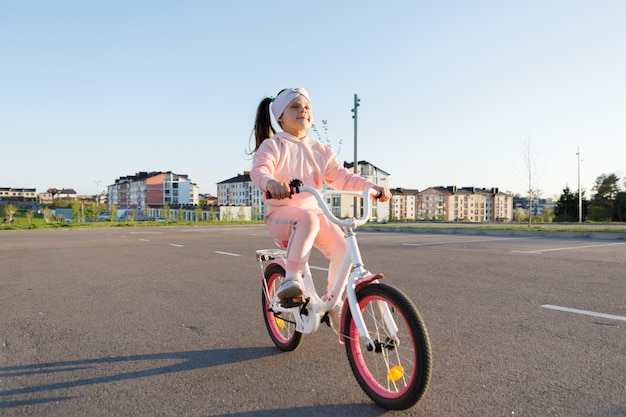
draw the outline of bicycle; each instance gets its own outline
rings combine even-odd
[[[369,220],[371,201],[377,192],[373,188],[362,192],[334,190],[319,190],[302,184],[297,179],[290,183],[292,193],[308,192],[315,196],[321,209],[328,218],[344,230],[348,248],[338,275],[331,290],[320,297],[316,290],[308,263],[305,269],[303,280],[303,298],[282,305],[275,295],[285,275],[286,242],[279,242],[279,248],[256,250],[256,257],[261,267],[262,277],[262,302],[264,321],[273,343],[282,351],[293,351],[302,343],[303,335],[314,333],[323,322],[337,332],[339,343],[344,344],[350,366],[357,381],[366,394],[375,402],[386,409],[403,410],[415,405],[424,395],[430,382],[432,362],[432,355],[430,341],[423,319],[411,300],[401,291],[380,281],[385,277],[381,274],[373,274],[365,270],[354,230]],[[334,216],[324,201],[324,196],[331,193],[358,196],[364,199],[363,215],[359,218],[340,219]]]

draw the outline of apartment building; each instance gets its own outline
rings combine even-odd
[[[390,214],[389,221],[416,221],[417,209],[419,198],[419,191],[415,189],[395,188],[390,190],[392,194],[390,202]]]
[[[37,198],[36,188],[20,188],[4,187],[0,187],[0,200],[7,203],[18,202],[35,202]]]
[[[444,187],[438,186],[429,188],[419,193],[417,216],[417,220],[427,220],[477,222],[508,222],[513,220],[513,198],[512,194],[501,193],[498,188],[457,187],[453,186]]]
[[[244,173],[218,183],[217,184],[217,202],[218,206],[248,206],[260,209],[262,205],[261,200],[261,192],[253,183],[250,178],[250,171],[244,171]]]
[[[340,217],[355,216],[354,204],[356,200],[357,206],[356,217],[361,217],[363,210],[363,203],[362,199],[355,199],[352,197],[344,195],[334,195],[330,206],[334,214]],[[389,188],[389,178],[390,174],[365,160],[358,161],[356,174],[366,178],[378,186]],[[382,203],[376,200],[372,202],[371,221],[387,221],[390,217],[390,201]],[[354,163],[344,162],[344,167],[351,171],[354,171]]]
[[[250,206],[259,219],[262,219],[265,212],[265,206],[262,200],[262,192],[251,182],[249,170],[244,173],[218,183],[217,184],[217,197],[219,206]],[[354,216],[354,197],[336,194],[327,196],[326,204],[336,216],[345,217]],[[366,161],[359,161],[357,168],[358,174],[367,178],[375,184],[387,187],[389,174]],[[373,201],[372,216],[372,221],[380,221],[389,219],[389,202],[382,203]],[[357,206],[358,216],[362,215],[362,201],[357,199]],[[344,162],[344,167],[353,171],[353,163]]]
[[[115,206],[121,210],[135,210],[141,212],[148,206],[161,206],[198,205],[199,187],[189,179],[187,175],[177,174],[169,172],[140,172],[134,175],[121,177],[107,187],[108,201],[109,207]]]

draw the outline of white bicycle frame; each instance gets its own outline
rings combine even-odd
[[[333,310],[342,299],[344,290],[346,291],[347,305],[343,304],[341,316],[345,314],[346,308],[350,308],[351,314],[359,333],[361,340],[369,350],[374,349],[374,344],[369,334],[358,304],[356,293],[357,284],[375,282],[383,276],[370,274],[364,267],[360,251],[354,231],[357,227],[364,224],[369,220],[371,207],[371,198],[377,194],[377,190],[369,189],[362,192],[334,190],[320,190],[307,186],[295,187],[296,192],[309,192],[316,198],[320,207],[329,220],[341,227],[344,232],[347,243],[347,251],[342,262],[338,275],[334,279],[333,288],[325,296],[325,300],[319,297],[315,288],[310,269],[307,263],[304,273],[304,281],[303,297],[308,300],[305,304],[295,307],[286,308],[282,306],[276,296],[269,302],[269,309],[276,313],[284,312],[291,313],[294,318],[297,332],[307,334],[315,332],[318,328],[324,314]],[[324,202],[325,194],[342,194],[362,197],[364,201],[363,215],[358,219],[354,218],[340,219],[333,214]],[[261,265],[262,272],[264,272],[262,261],[271,261],[285,268],[286,250],[281,249],[256,250],[257,258]],[[391,337],[397,341],[397,327],[386,303],[379,303],[387,328],[392,330]],[[266,299],[269,299],[269,291],[263,279]],[[341,342],[343,332],[340,322],[339,337]]]

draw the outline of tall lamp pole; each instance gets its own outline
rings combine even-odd
[[[353,170],[354,168],[354,173],[358,175],[358,168],[357,145],[357,121],[358,113],[357,111],[360,104],[360,100],[356,94],[354,94],[354,106],[352,110],[351,110],[353,114],[352,117],[354,120],[354,165]],[[354,201],[353,205],[354,209],[354,218],[358,217],[357,209],[358,201],[357,197],[354,197]]]
[[[582,195],[581,191],[580,170],[580,147],[578,147],[577,150],[576,154],[578,158],[578,201],[579,223],[582,223]]]
[[[93,182],[95,182],[97,187],[96,198],[96,203],[98,203],[99,199],[98,197],[99,193],[99,185],[101,181],[100,180],[96,180]]]

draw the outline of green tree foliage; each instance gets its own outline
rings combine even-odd
[[[572,193],[568,185],[563,190],[563,192],[556,204],[554,215],[553,222],[577,222],[579,219],[579,197],[578,193]],[[585,194],[583,190],[582,195],[582,207],[583,205],[582,215],[583,219],[586,218],[588,209],[588,202],[585,198]]]
[[[52,209],[49,207],[44,207],[42,213],[43,211],[43,217],[46,223],[50,223],[55,220],[52,214]]]
[[[86,204],[84,204],[84,213],[85,217],[92,220],[96,220],[98,216],[98,209],[97,205],[95,201],[93,201]]]
[[[554,221],[554,208],[552,207],[544,207],[541,213],[541,214],[535,216],[535,222],[545,223],[549,223]]]
[[[72,214],[74,221],[84,221],[84,214],[82,202],[76,200],[74,201],[73,201],[71,206],[72,212]]]
[[[514,222],[524,222],[528,220],[529,216],[529,212],[523,208],[516,208],[513,213],[513,218]]]
[[[4,220],[8,223],[12,222],[13,220],[14,215],[17,213],[18,209],[16,205],[12,204],[7,204],[4,208]]]
[[[616,215],[614,219],[617,221],[622,222],[626,221],[626,192],[619,192],[616,197],[615,206],[615,211]]]
[[[593,221],[621,221],[624,217],[624,200],[623,193],[620,188],[619,179],[616,174],[603,174],[598,176],[593,187],[595,193],[589,205],[589,219]]]

